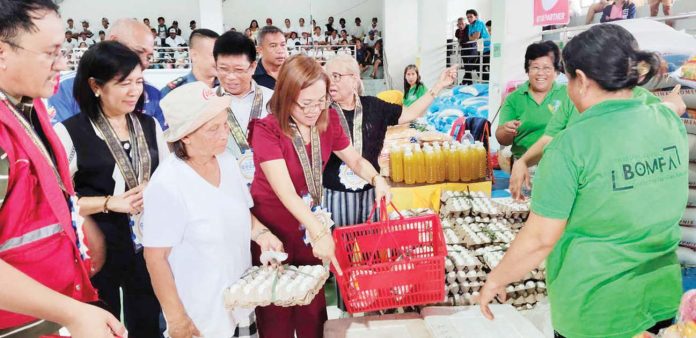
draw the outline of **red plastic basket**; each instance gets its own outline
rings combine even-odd
[[[444,298],[444,259],[446,255],[445,241],[439,218],[436,214],[406,218],[399,213],[400,218],[396,220],[388,220],[386,203],[382,201],[379,214],[380,221],[351,226],[336,228],[333,235],[336,245],[336,257],[344,275],[336,277],[342,297],[349,313],[373,311],[406,306],[420,305],[441,302]],[[368,220],[371,220],[377,206],[375,204]],[[391,208],[398,212],[392,203]]]

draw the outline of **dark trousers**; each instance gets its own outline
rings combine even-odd
[[[107,250],[107,256],[103,268],[92,279],[92,283],[98,290],[100,300],[103,304],[105,309],[112,313],[116,318],[120,318],[121,302],[119,288],[123,288],[123,301],[124,323],[131,338],[152,338],[161,337],[159,320],[161,309],[153,290],[142,252],[136,254],[131,250]]]
[[[273,305],[256,308],[256,325],[257,323],[260,338],[291,338],[295,337],[310,338],[318,338],[323,337],[323,325],[327,321],[326,302],[323,287],[309,305],[303,306],[282,307]]]
[[[672,325],[674,321],[674,319],[669,319],[667,320],[661,321],[657,323],[652,327],[647,330],[649,332],[654,334],[658,334],[660,332],[659,331]],[[557,338],[565,338],[565,337],[554,331],[554,337]]]

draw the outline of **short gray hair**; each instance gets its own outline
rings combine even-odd
[[[356,88],[358,95],[363,95],[364,91],[364,85],[360,77],[361,72],[358,64],[356,60],[353,56],[342,54],[334,57],[327,61],[325,65],[325,70],[332,66],[337,67],[341,69],[341,71],[347,71],[353,73],[358,79],[358,88]]]
[[[278,33],[283,34],[282,30],[275,26],[264,26],[260,31],[258,34],[258,45],[262,45],[264,39],[267,34],[274,34]]]

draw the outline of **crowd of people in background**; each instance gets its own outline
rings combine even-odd
[[[360,17],[354,18],[354,24],[348,26],[345,18],[339,18],[337,25],[332,15],[324,25],[318,25],[314,19],[309,25],[304,18],[293,20],[285,18],[282,25],[278,26],[286,40],[284,44],[291,55],[305,54],[323,62],[327,61],[338,55],[350,55],[355,57],[363,72],[374,65],[368,75],[374,78],[378,77],[380,67],[383,62],[383,45],[382,34],[378,17],[373,17],[369,26],[363,25]],[[173,20],[170,25],[164,17],[158,17],[156,25],[152,25],[149,18],[143,18],[142,22],[149,28],[154,40],[154,53],[149,67],[155,69],[178,68],[190,68],[190,36],[182,35],[182,31],[177,20]],[[87,48],[105,39],[110,23],[108,18],[103,17],[97,35],[93,33],[88,20],[81,20],[82,28],[76,28],[73,18],[68,18],[65,33],[65,40],[62,47],[67,53],[69,64],[75,67]],[[259,46],[259,34],[262,28],[256,20],[251,20],[249,26],[240,31]],[[197,30],[197,22],[193,19],[189,23],[190,32]],[[265,18],[266,26],[274,26],[272,18]],[[237,31],[236,27],[231,27],[228,31]]]

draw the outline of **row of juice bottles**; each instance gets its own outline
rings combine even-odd
[[[467,182],[485,179],[487,175],[487,167],[488,159],[486,150],[481,142],[471,142],[464,140],[462,144],[456,141],[452,143],[445,142],[441,144],[436,142],[429,144],[424,144],[422,149],[418,143],[401,146],[393,146],[390,151],[390,175],[393,182],[403,182],[407,184],[450,182]]]

